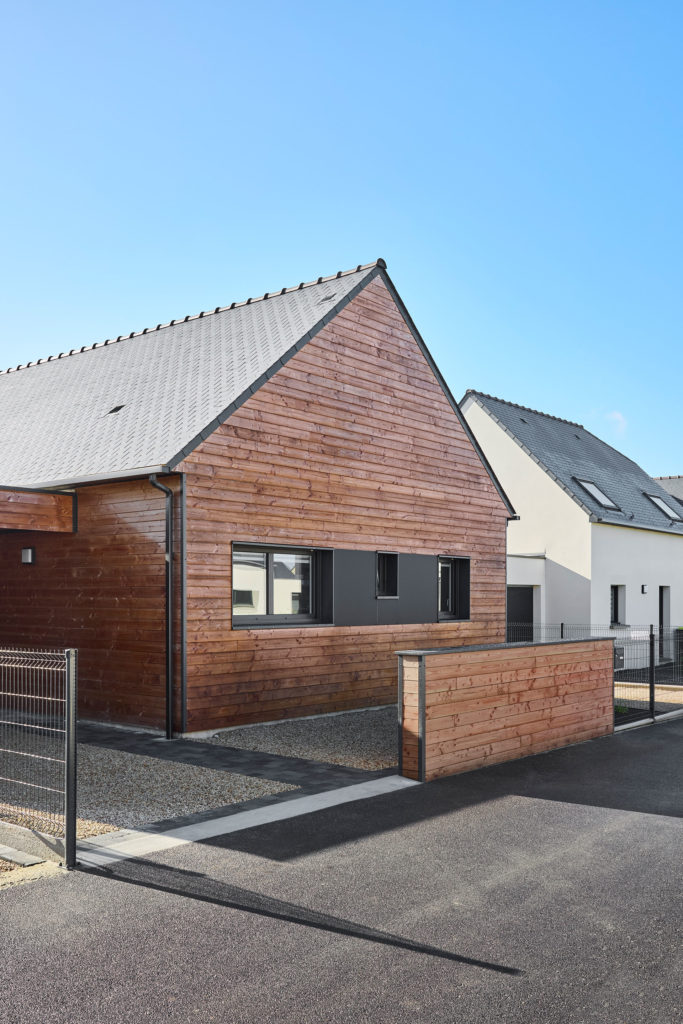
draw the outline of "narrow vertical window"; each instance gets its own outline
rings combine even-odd
[[[465,620],[470,618],[470,560],[466,558],[460,558],[445,556],[440,556],[438,560],[438,616],[440,620]]]
[[[376,557],[376,597],[381,598],[394,598],[398,597],[398,554],[394,552],[377,552]]]
[[[611,585],[610,590],[610,624],[613,626],[624,624],[625,600],[624,602],[625,587],[620,585]]]

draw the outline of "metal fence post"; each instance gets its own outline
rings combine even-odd
[[[65,867],[72,870],[76,865],[77,789],[77,649],[69,649],[65,651],[66,663],[65,708],[65,800],[64,809],[65,831],[64,841],[65,847]]]
[[[563,621],[560,625],[560,639],[564,639],[564,623]]]
[[[655,715],[655,638],[654,627],[651,623],[649,638],[649,712],[650,716],[654,721]]]

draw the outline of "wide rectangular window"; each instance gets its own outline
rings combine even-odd
[[[260,624],[281,624],[316,621],[319,613],[320,564],[316,550],[241,547],[235,546],[233,550],[233,619],[237,625]]]
[[[466,558],[439,556],[438,561],[438,616],[440,620],[465,620],[470,618],[470,560]]]

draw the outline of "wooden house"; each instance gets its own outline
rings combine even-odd
[[[78,647],[80,708],[82,716],[186,732],[384,704],[396,700],[396,649],[505,640],[506,525],[513,512],[388,276],[383,260],[15,368],[0,375],[0,645]]]

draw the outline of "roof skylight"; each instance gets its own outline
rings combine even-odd
[[[618,510],[619,506],[614,503],[594,482],[582,479],[575,478],[580,485],[604,508]]]
[[[681,521],[682,518],[680,514],[676,511],[662,498],[660,496],[646,493],[647,497],[663,512],[672,520],[677,521]]]

